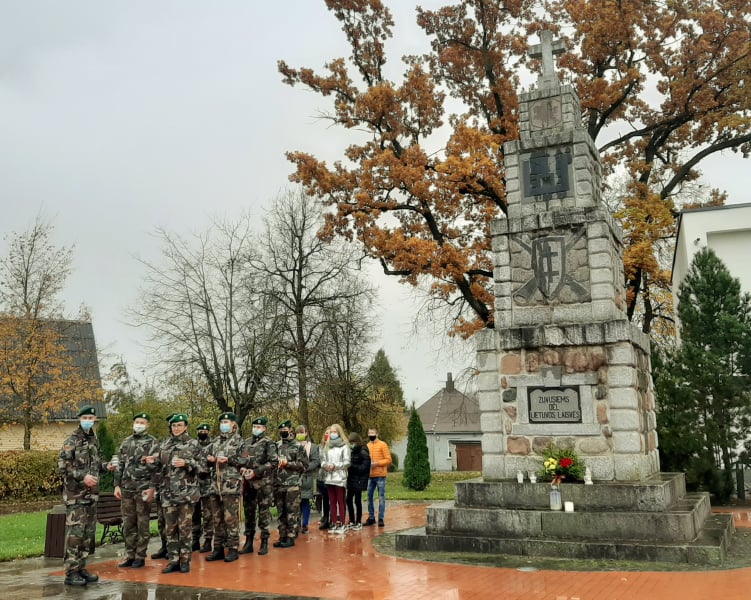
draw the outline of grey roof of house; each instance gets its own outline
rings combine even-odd
[[[455,389],[453,381],[449,372],[445,387],[435,394],[426,402],[416,409],[421,420],[426,433],[481,433],[479,404],[476,398],[470,397]]]
[[[84,321],[66,320],[51,320],[49,324],[56,329],[72,358],[74,364],[80,372],[82,376],[93,381],[97,386],[101,387],[101,377],[99,367],[97,350],[92,323]],[[78,409],[71,407],[54,412],[48,417],[48,421],[73,421],[78,419],[77,415]],[[98,418],[106,418],[106,407],[103,401],[87,402],[93,405]],[[4,402],[2,396],[0,396],[0,402]]]

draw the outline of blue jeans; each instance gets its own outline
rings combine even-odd
[[[385,513],[385,499],[386,477],[371,477],[369,480],[367,497],[368,495],[368,506],[369,518],[375,520],[374,494],[376,487],[378,488],[379,502],[379,510],[378,519],[383,521]]]

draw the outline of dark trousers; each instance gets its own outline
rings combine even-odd
[[[362,517],[362,494],[363,490],[357,489],[347,489],[346,498],[347,510],[348,508],[349,522],[352,524],[357,524],[361,523]]]

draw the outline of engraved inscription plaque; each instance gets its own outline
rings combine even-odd
[[[558,149],[540,150],[533,152],[526,158],[522,159],[523,190],[525,199],[532,199],[536,197],[554,194],[564,194],[571,189],[570,181],[571,149],[567,147]]]
[[[529,423],[582,423],[582,416],[579,385],[563,388],[528,388],[529,412]]]

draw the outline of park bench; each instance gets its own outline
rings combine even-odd
[[[121,509],[121,501],[115,497],[113,493],[101,493],[97,505],[97,520],[103,527],[102,535],[99,543],[103,545],[105,538],[111,543],[116,543],[123,540],[123,531],[122,529],[123,521]],[[156,502],[152,502],[150,515],[150,519],[157,519],[157,509]]]

